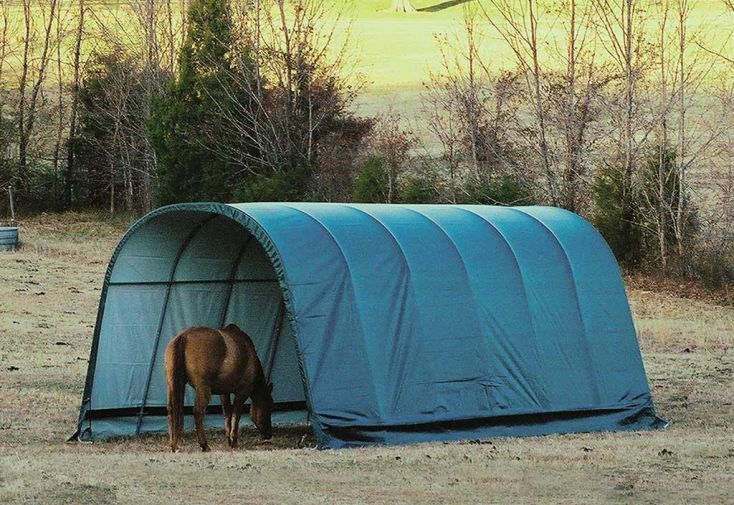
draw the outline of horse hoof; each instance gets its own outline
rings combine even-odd
[[[201,447],[203,453],[204,452],[210,452],[211,450],[209,446],[207,445]]]

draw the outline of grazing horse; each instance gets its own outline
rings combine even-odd
[[[247,397],[251,398],[250,416],[262,436],[267,440],[272,436],[271,413],[273,405],[272,394],[272,384],[267,382],[262,366],[250,337],[236,325],[230,324],[220,330],[204,327],[188,328],[179,334],[168,344],[165,355],[165,366],[168,400],[167,404],[170,441],[172,451],[177,452],[183,429],[183,410],[185,386],[187,382],[196,390],[194,413],[198,442],[203,452],[210,450],[206,440],[203,426],[205,411],[212,394],[220,394],[225,422],[225,428],[230,448],[238,447],[239,420]],[[230,394],[234,394],[234,403],[230,399]]]

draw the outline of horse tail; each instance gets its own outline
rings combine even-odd
[[[183,432],[183,410],[186,379],[183,339],[180,334],[170,342],[166,350],[165,357],[165,366],[167,386],[167,404],[169,433],[172,450],[176,451]]]

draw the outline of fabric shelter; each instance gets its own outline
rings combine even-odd
[[[298,203],[187,203],[155,209],[132,226],[116,248],[105,276],[76,438],[93,439],[166,430],[163,355],[168,341],[186,327],[197,325],[220,327],[234,322],[251,335],[274,387],[274,424],[310,421],[321,448],[572,432],[651,429],[666,424],[656,416],[621,275],[610,248],[589,223],[573,213],[551,207],[519,207]],[[221,426],[221,416],[207,416],[208,423]],[[187,391],[187,405],[193,405],[192,390]]]

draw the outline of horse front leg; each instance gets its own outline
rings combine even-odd
[[[232,404],[230,398],[230,394],[224,394],[220,396],[223,411],[225,427],[225,431],[227,438],[229,447],[232,447],[231,428],[232,417],[233,409]]]
[[[209,452],[210,449],[207,443],[204,430],[204,421],[205,411],[211,396],[211,389],[207,386],[195,387],[196,394],[195,398],[194,415],[198,442],[203,452]]]
[[[244,408],[244,404],[249,395],[245,396],[246,395],[235,394],[230,434],[231,446],[233,449],[238,447],[238,438],[240,418]]]

